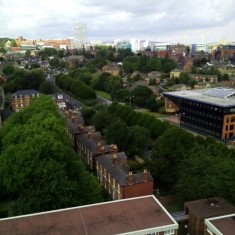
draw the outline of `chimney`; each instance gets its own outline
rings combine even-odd
[[[101,156],[105,155],[105,149],[103,145],[101,147]]]
[[[113,153],[117,153],[118,149],[116,144],[112,144],[111,143],[110,148]]]
[[[84,128],[85,127],[81,124],[78,125],[78,130],[82,132],[83,132]]]
[[[148,172],[146,168],[144,168],[143,175],[143,181],[146,182],[148,181]]]
[[[129,171],[128,176],[128,185],[134,184],[133,183],[133,178],[132,171]]]
[[[92,138],[92,131],[88,131],[87,138],[88,136],[88,140],[91,140]]]
[[[117,153],[118,149],[116,144],[114,144],[113,147],[114,152]]]
[[[112,164],[113,166],[116,165],[117,155],[118,154],[113,154],[112,157]]]
[[[73,115],[71,115],[71,119],[72,123],[75,123],[75,116]]]
[[[102,143],[99,141],[98,140],[97,147],[97,151],[100,152],[101,152]]]

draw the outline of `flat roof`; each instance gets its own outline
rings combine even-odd
[[[163,95],[176,97],[178,98],[182,98],[203,103],[204,103],[225,107],[235,106],[235,98],[234,93],[235,95],[235,89],[229,88],[210,88],[206,89],[186,90],[181,91],[167,92],[163,92]]]
[[[228,214],[235,213],[235,207],[230,203],[221,197],[213,197],[215,198],[211,198],[198,200],[187,202],[184,204],[187,208],[199,218],[207,218],[211,217],[224,215]]]
[[[79,235],[90,235],[94,234],[99,235],[130,234],[144,234],[173,229],[178,229],[178,224],[157,199],[152,195],[101,203],[59,210],[40,213],[0,219],[0,228],[1,234],[8,235],[21,235],[25,234],[30,235],[37,235],[41,234],[46,235]]]
[[[208,219],[205,220],[205,224],[209,227],[210,230],[218,235],[229,235],[234,234],[235,228],[235,212],[234,214],[230,214],[225,216],[216,217]]]

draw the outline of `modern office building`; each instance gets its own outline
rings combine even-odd
[[[74,47],[75,49],[79,49],[83,48],[83,47],[87,42],[86,25],[87,24],[81,23],[76,23],[74,26]]]
[[[203,43],[199,44],[192,44],[191,53],[202,52],[200,51],[207,52],[208,52],[208,45]]]
[[[166,99],[165,106],[167,110],[170,107],[176,107],[174,110],[176,111],[179,119],[180,126],[198,133],[208,136],[214,137],[219,140],[226,143],[230,143],[235,140],[235,89],[227,88],[213,88],[211,89],[187,90],[172,92],[164,92],[163,94]]]

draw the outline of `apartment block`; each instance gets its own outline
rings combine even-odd
[[[11,97],[11,105],[13,112],[18,112],[22,110],[23,108],[28,106],[33,98],[36,97],[37,97],[41,94],[38,91],[34,90],[18,90],[18,91],[12,94]]]

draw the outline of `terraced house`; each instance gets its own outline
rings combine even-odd
[[[109,154],[102,156],[96,158],[96,168],[97,176],[99,180],[103,186],[107,191],[113,200],[116,200],[126,198],[149,195],[153,194],[153,179],[150,173],[145,169],[142,173],[133,174],[130,170],[130,168],[127,163],[127,155],[123,152],[119,152],[114,154]]]

